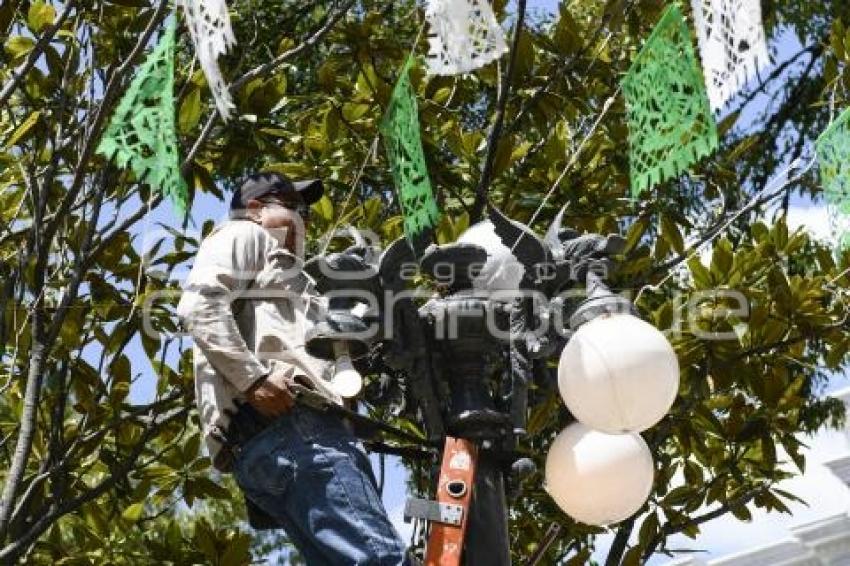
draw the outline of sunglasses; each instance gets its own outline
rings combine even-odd
[[[274,199],[264,199],[260,201],[266,204],[274,204],[295,211],[305,220],[309,219],[310,213],[310,207],[306,203],[300,202],[287,202]]]

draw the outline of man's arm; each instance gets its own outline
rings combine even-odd
[[[233,384],[241,393],[249,390],[269,374],[269,369],[251,352],[241,334],[231,309],[231,303],[235,295],[248,287],[262,267],[269,241],[262,228],[247,221],[239,221],[217,233],[200,246],[195,262],[186,282],[177,310],[181,322],[215,369]]]

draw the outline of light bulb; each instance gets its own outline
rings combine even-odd
[[[351,359],[347,342],[343,341],[336,341],[333,345],[336,362],[335,365],[335,372],[330,384],[332,389],[343,398],[351,398],[357,395],[362,388],[363,383],[363,379],[361,375],[353,366]]]
[[[593,429],[612,434],[643,431],[657,423],[668,411],[676,398],[679,382],[679,368],[676,355],[666,337],[652,325],[630,314],[615,314],[597,317],[580,326],[563,350],[558,367],[558,379],[561,396],[575,418]]]

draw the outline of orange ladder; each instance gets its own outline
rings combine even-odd
[[[425,557],[425,565],[430,566],[460,566],[464,540],[468,519],[478,453],[476,446],[469,440],[451,437],[446,437],[435,501],[412,498],[407,501],[405,516],[421,518],[430,521],[430,530]]]

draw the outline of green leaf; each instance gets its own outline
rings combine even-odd
[[[625,251],[627,252],[633,250],[638,245],[650,224],[650,221],[648,217],[643,217],[629,227],[626,237],[626,242]]]
[[[36,42],[31,37],[15,36],[9,39],[4,46],[4,50],[14,61],[25,56],[34,48]]]
[[[378,222],[383,211],[383,203],[379,197],[372,197],[362,204],[364,224],[368,226],[372,226],[377,222]]]
[[[722,237],[715,245],[712,252],[711,269],[712,274],[716,276],[721,281],[725,280],[731,269],[733,261],[732,250],[732,246],[730,241]]]
[[[699,289],[708,289],[713,287],[713,282],[711,272],[702,263],[698,257],[690,258],[687,263],[696,288]]]
[[[0,219],[5,223],[10,220],[18,209],[27,193],[22,186],[17,189],[10,188],[0,191]]]
[[[778,265],[774,265],[770,270],[768,274],[768,279],[774,299],[780,312],[785,313],[791,313],[792,301],[792,293],[788,279],[782,268]]]
[[[182,449],[182,459],[188,462],[198,457],[200,442],[200,434],[196,433],[187,439]]]
[[[192,89],[181,104],[178,116],[178,129],[181,134],[185,134],[191,132],[197,125],[200,119],[202,113],[201,96],[200,89]]]
[[[687,484],[692,485],[702,485],[703,480],[704,478],[701,466],[693,460],[688,460],[685,464],[684,474]]]
[[[333,142],[339,136],[339,113],[336,108],[330,107],[325,113],[322,127],[323,133],[327,142]]]
[[[767,434],[762,436],[760,443],[761,445],[762,461],[762,465],[765,470],[772,470],[776,464],[776,453],[775,444],[771,437]]]
[[[451,87],[446,86],[441,88],[440,88],[433,94],[432,99],[438,104],[445,104],[451,95],[452,91]]]
[[[343,119],[347,122],[351,123],[356,121],[363,117],[367,113],[371,107],[371,105],[362,103],[344,103],[341,111]]]
[[[641,559],[643,548],[639,545],[634,547],[633,547],[626,552],[621,563],[621,566],[639,566],[642,564]]]
[[[577,30],[581,29],[573,18],[565,4],[561,4],[559,19],[556,25],[553,40],[556,47],[561,55],[571,55],[583,45],[581,39],[578,35]]]
[[[141,517],[144,510],[144,502],[138,502],[132,504],[123,510],[122,517],[127,520],[132,521],[138,521]]]
[[[251,537],[242,533],[235,534],[221,558],[220,566],[240,566],[251,562],[251,556],[250,549]]]
[[[333,219],[334,210],[333,203],[327,195],[323,195],[317,202],[312,205],[312,210],[315,211],[322,220],[329,222]]]
[[[521,84],[521,79],[532,72],[535,61],[535,55],[533,38],[526,30],[522,30],[517,45],[517,50],[515,64],[515,74],[512,81],[517,85]]]
[[[836,58],[842,61],[845,57],[844,34],[844,28],[840,19],[835,19],[833,22],[832,29],[830,35],[830,45]]]
[[[137,7],[142,8],[151,6],[149,0],[109,0],[109,3],[127,7]]]
[[[223,487],[208,478],[203,476],[199,476],[194,479],[194,484],[195,490],[199,496],[209,497],[215,499],[226,499],[231,495],[230,492]]]
[[[493,165],[492,169],[494,178],[500,176],[503,172],[509,168],[512,163],[513,149],[513,136],[507,136],[502,138],[498,141],[495,153]]]
[[[264,166],[264,170],[273,171],[281,173],[292,178],[298,178],[309,177],[313,171],[309,166],[301,162],[294,162],[290,163],[275,163]]]
[[[115,399],[116,401],[120,401],[124,399],[129,391],[129,385],[131,377],[131,364],[129,359],[126,355],[121,354],[112,361],[109,366],[109,372],[112,382],[110,390],[110,397]]]
[[[55,7],[39,0],[31,4],[28,13],[27,23],[29,28],[35,33],[42,31],[46,27],[50,26],[54,22],[56,15]]]
[[[785,491],[781,489],[773,488],[772,492],[780,497],[784,498],[790,501],[796,502],[808,507],[810,505],[805,500],[789,492]]]
[[[553,417],[557,415],[560,397],[552,393],[544,401],[539,403],[533,407],[527,425],[527,430],[529,435],[535,435],[542,431],[546,425],[550,422]]]
[[[805,457],[800,451],[800,443],[792,436],[786,436],[781,439],[781,442],[786,451],[801,473],[805,473],[806,464]]]
[[[730,114],[723,119],[717,126],[718,134],[721,138],[734,126],[737,121],[741,113],[740,110]]]
[[[5,145],[6,148],[16,145],[19,141],[23,141],[28,132],[35,126],[40,116],[40,111],[34,111],[22,122],[7,141]]]
[[[661,237],[668,242],[673,250],[680,254],[684,253],[684,241],[678,226],[672,218],[665,214],[661,214]]]
[[[659,521],[657,512],[651,512],[641,525],[639,532],[639,542],[641,546],[647,546],[656,535],[659,528]]]
[[[688,485],[684,485],[675,488],[668,493],[663,500],[663,506],[683,506],[694,494],[693,487]]]
[[[732,514],[737,518],[742,521],[748,522],[752,520],[752,516],[748,508],[744,505],[738,505],[731,510]]]

